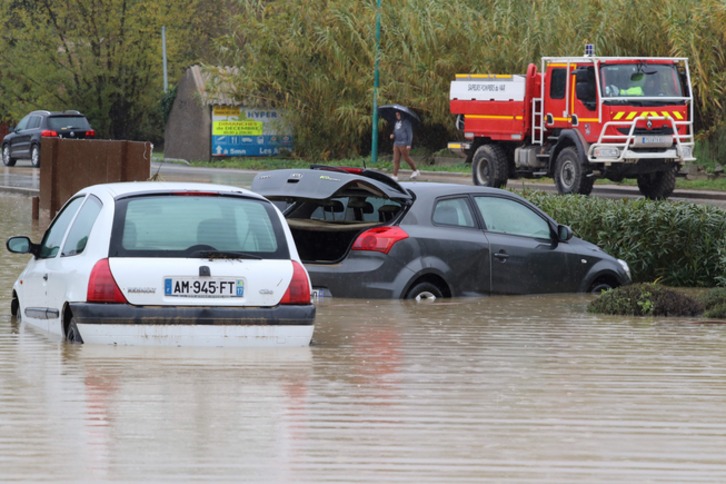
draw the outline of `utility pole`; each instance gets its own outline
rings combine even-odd
[[[378,152],[378,102],[377,98],[379,85],[379,73],[380,51],[381,23],[381,0],[377,0],[376,21],[376,45],[375,50],[374,73],[373,103],[372,134],[371,161],[372,165],[377,162]]]
[[[161,34],[162,36],[162,42],[163,64],[163,85],[164,93],[168,93],[168,84],[167,63],[166,40],[166,31],[165,26],[162,26]]]

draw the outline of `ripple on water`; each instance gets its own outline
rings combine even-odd
[[[27,259],[6,254],[0,280],[7,290],[0,293],[0,332],[0,480],[237,480],[287,482],[726,482],[726,421],[722,418],[726,394],[726,327],[682,320],[623,318],[592,315],[585,311],[590,295],[473,298],[418,304],[401,301],[330,300],[320,303],[312,348],[257,351],[209,349],[70,346],[19,324],[9,317],[9,289]],[[24,198],[0,197],[3,235],[39,232],[29,221],[30,205]]]

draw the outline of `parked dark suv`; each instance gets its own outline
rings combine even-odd
[[[61,112],[52,112],[44,110],[38,110],[30,113],[24,117],[10,133],[5,136],[2,142],[2,161],[5,166],[14,166],[18,159],[30,159],[33,167],[40,167],[40,141],[42,137],[53,137],[77,139],[95,138],[95,132],[91,127],[86,117],[78,111],[72,110]]]

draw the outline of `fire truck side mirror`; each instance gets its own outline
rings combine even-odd
[[[577,84],[578,83],[587,83],[594,82],[594,69],[591,67],[582,67],[578,68],[574,71]]]
[[[576,97],[583,102],[588,109],[593,110],[595,108],[594,104],[596,100],[596,90],[594,69],[591,67],[586,67],[582,68],[575,69],[576,93]]]

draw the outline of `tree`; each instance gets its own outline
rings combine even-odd
[[[196,0],[6,0],[0,3],[0,19],[5,28],[0,34],[0,82],[3,94],[0,105],[7,117],[15,121],[32,109],[64,110],[77,108],[88,117],[100,137],[159,140],[163,129],[160,102],[163,92],[163,75],[161,28],[166,25],[167,50],[169,79],[175,80],[201,53],[196,46],[208,46],[209,31],[217,28],[207,2]]]

